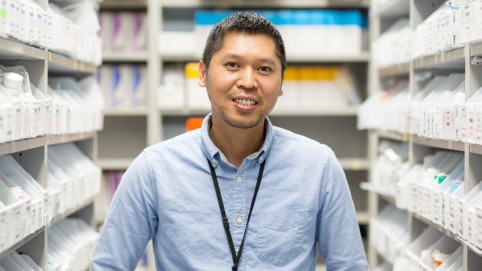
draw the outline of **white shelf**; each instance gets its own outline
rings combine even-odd
[[[414,60],[414,69],[438,69],[436,68],[445,69],[464,69],[465,61],[464,48],[457,48],[459,49],[454,49],[450,51],[430,56],[419,58]]]
[[[396,198],[394,196],[387,194],[379,194],[382,199],[387,202],[391,204],[392,205],[396,206]]]
[[[55,72],[84,73],[91,74],[95,73],[96,69],[94,65],[70,58],[71,57],[66,56],[43,49],[41,49],[13,40],[2,38],[0,38],[0,56],[2,60],[48,60],[49,64],[49,72]]]
[[[370,52],[361,52],[363,53],[352,55],[345,55],[341,54],[337,55],[301,55],[297,56],[289,55],[287,57],[287,62],[292,63],[344,63],[367,62],[370,60]],[[189,62],[198,61],[201,59],[201,55],[199,55],[192,53],[194,54],[174,54],[176,55],[159,54],[160,58],[164,61],[169,62]]]
[[[0,252],[0,259],[4,258],[9,252],[23,246],[23,245],[27,243],[37,236],[39,234],[45,231],[45,227],[47,226],[42,226],[42,227],[38,229],[33,233],[23,238],[23,239],[16,243],[12,245],[3,251]]]
[[[368,224],[369,222],[369,216],[368,212],[357,212],[356,216],[357,218],[358,223],[361,224]]]
[[[41,137],[36,138],[19,140],[11,142],[3,143],[0,144],[0,155],[1,155],[18,152],[30,149],[32,149],[44,146],[48,144],[48,138],[45,136]]]
[[[446,229],[442,226],[437,224],[418,214],[414,213],[411,215],[417,219],[421,221],[427,225],[437,230],[445,235],[450,237],[451,238],[460,242],[460,239],[459,239],[457,234],[455,234],[450,231]]]
[[[378,71],[380,77],[384,77],[403,76],[407,76],[409,75],[410,65],[409,63],[404,63],[402,64],[398,64],[387,67],[379,68]]]
[[[143,108],[141,109],[108,109],[104,110],[104,115],[107,116],[147,116],[148,112],[147,113],[147,108]]]
[[[93,204],[96,195],[93,195],[83,202],[85,203],[80,204],[77,206],[68,210],[63,213],[56,216],[52,218],[51,222],[48,224],[52,225],[56,223],[81,210],[88,206],[88,205]]]
[[[338,159],[343,169],[348,170],[355,171],[359,171],[368,170],[370,167],[370,163],[368,159],[364,158],[340,158]]]
[[[339,7],[362,8],[369,8],[368,0],[346,0],[342,1],[330,0],[299,0],[295,1],[289,0],[266,0],[262,1],[256,0],[234,0],[230,1],[208,0],[165,0],[160,2],[160,5],[165,8],[191,8],[195,7],[204,8],[274,8],[333,8]]]
[[[133,159],[101,159],[103,158],[96,160],[96,164],[99,166],[104,170],[124,170],[128,168],[129,166],[133,161]]]
[[[471,56],[482,56],[482,43],[479,43],[471,45]]]
[[[18,59],[27,60],[40,60],[47,59],[48,55],[48,51],[33,47],[29,45],[24,44],[20,42],[3,38],[0,38],[0,56],[2,60],[20,60]]]
[[[47,143],[48,145],[59,144],[63,143],[79,141],[95,137],[97,133],[98,132],[94,131],[92,132],[88,132],[72,134],[49,136],[46,138],[48,139]]]
[[[383,190],[383,188],[377,186],[369,182],[364,182],[360,184],[361,189],[375,193],[381,198],[393,205],[395,206],[396,204],[396,200],[394,196],[390,194],[386,193],[387,192]]]
[[[471,251],[475,253],[481,257],[482,257],[482,249],[479,248],[467,242],[467,241],[460,238],[458,238],[459,243],[460,242],[463,242]]]
[[[404,0],[388,0],[382,5],[378,7],[376,11],[373,12],[373,14],[378,16],[381,18],[389,18],[408,17],[409,13],[410,5],[410,1]]]
[[[103,10],[134,10],[147,9],[147,0],[105,0],[107,1],[102,1],[100,4],[100,9]]]
[[[193,53],[192,54],[188,53],[184,54],[164,54],[160,53],[159,56],[162,60],[162,61],[169,62],[198,62],[202,58],[201,54],[197,54]]]
[[[48,52],[49,67],[49,71],[54,72],[60,72],[64,73],[67,72],[71,73],[76,72],[90,74],[94,74],[97,69],[95,65],[76,60],[53,52]]]
[[[416,144],[437,148],[464,152],[465,150],[465,143],[461,142],[445,140],[435,139],[431,139],[423,138],[412,134],[413,142]]]
[[[164,116],[169,116],[173,117],[182,116],[190,116],[199,115],[204,116],[211,112],[211,110],[205,109],[167,109],[169,110],[163,109],[159,109],[163,117]]]
[[[148,53],[146,52],[131,52],[105,53],[104,51],[103,58],[103,62],[147,62],[148,58]]]
[[[48,145],[64,143],[73,142],[95,137],[96,132],[85,132],[87,133],[68,134],[64,135],[48,136],[44,136],[28,139],[24,139],[0,144],[0,155],[18,152],[41,147]]]
[[[470,152],[473,153],[482,155],[482,145],[472,145],[471,143],[470,148]]]
[[[345,108],[329,108],[309,109],[305,109],[301,108],[297,109],[279,109],[275,108],[270,115],[273,116],[351,116],[356,117],[358,109],[357,107]]]
[[[392,131],[388,131],[384,130],[382,131],[376,131],[377,136],[381,138],[393,140],[398,141],[406,142],[410,140],[411,135],[408,133],[401,133]]]

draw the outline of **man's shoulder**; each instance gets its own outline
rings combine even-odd
[[[181,134],[169,139],[164,140],[148,147],[144,151],[151,153],[155,153],[167,151],[176,151],[174,152],[180,151],[184,152],[190,149],[195,148],[200,146],[201,142],[201,132],[199,128],[195,130],[189,131]]]

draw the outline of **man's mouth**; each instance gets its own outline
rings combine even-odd
[[[243,106],[252,106],[257,104],[257,102],[252,100],[246,99],[233,99],[234,102]]]

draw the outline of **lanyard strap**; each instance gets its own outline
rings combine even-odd
[[[230,248],[232,256],[233,261],[233,265],[232,270],[237,271],[239,261],[240,261],[245,239],[246,234],[251,215],[255,202],[257,195],[261,182],[265,164],[266,160],[264,160],[260,167],[254,192],[249,212],[243,237],[238,253],[236,253],[232,237],[230,232],[228,218],[227,218],[223,202],[216,174],[214,168],[208,158],[208,161],[212,177],[213,182],[215,189],[220,210],[222,217],[223,223]]]

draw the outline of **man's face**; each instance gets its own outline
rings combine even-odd
[[[227,33],[224,38],[222,48],[213,54],[208,71],[202,60],[199,65],[200,75],[199,86],[206,87],[212,106],[213,119],[219,117],[230,126],[241,128],[252,128],[263,122],[266,116],[271,112],[275,105],[278,97],[282,94],[281,88],[282,82],[281,62],[276,54],[276,47],[274,41],[266,35],[237,33]]]

